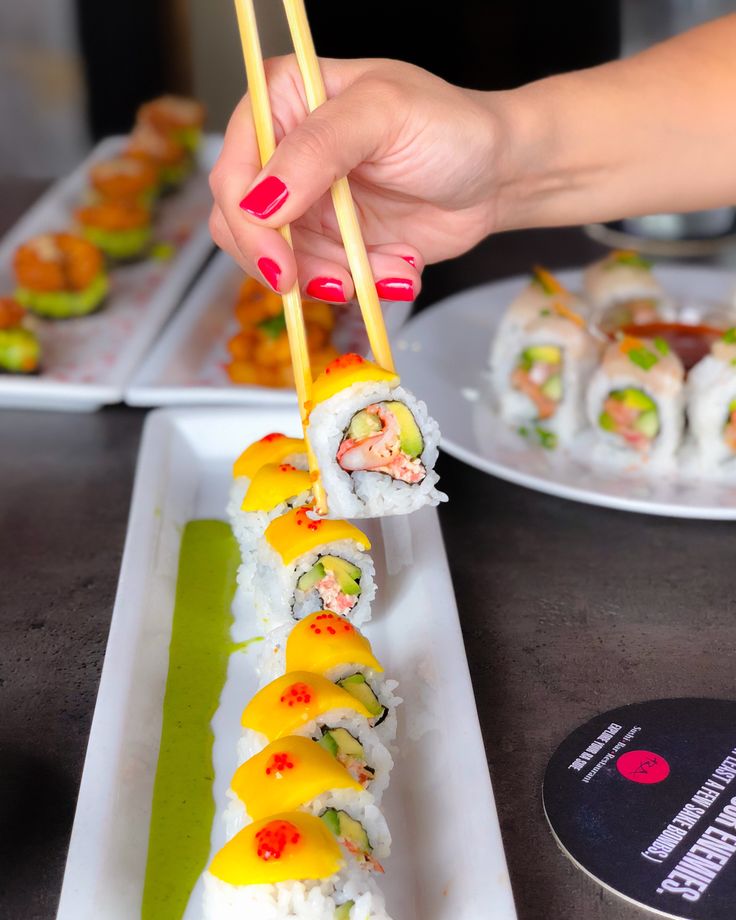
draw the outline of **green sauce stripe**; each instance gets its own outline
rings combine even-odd
[[[226,677],[229,654],[232,650],[229,632],[232,622],[231,608],[240,553],[228,525],[216,520],[197,520],[187,523],[182,536],[159,756],[154,788],[147,863],[140,920],[182,920],[192,889],[207,863],[214,812],[212,751],[214,738],[210,723],[218,705]]]

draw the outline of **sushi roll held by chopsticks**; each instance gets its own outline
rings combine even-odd
[[[651,468],[663,468],[672,462],[681,441],[684,424],[684,369],[680,360],[662,339],[646,340],[627,336],[607,347],[600,366],[591,380],[587,400],[588,418],[597,438],[596,455],[603,461],[618,466],[635,467],[646,461]]]
[[[447,497],[435,488],[439,477],[434,469],[438,454],[439,428],[427,412],[426,406],[400,385],[399,376],[355,354],[347,354],[330,363],[314,382],[306,435],[314,453],[327,496],[328,512],[332,517],[366,518],[410,513],[425,505],[436,506]]]
[[[711,472],[725,473],[730,476],[736,474],[736,329],[731,329],[712,345],[710,354],[701,360],[690,372],[687,383],[687,407],[690,433],[701,469]]]

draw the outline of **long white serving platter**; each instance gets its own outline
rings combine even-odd
[[[223,516],[234,457],[251,441],[274,429],[293,434],[299,429],[295,411],[288,409],[222,410],[162,410],[149,415],[141,449],[121,573],[71,841],[57,920],[135,920],[140,914],[153,786],[156,770],[181,531],[188,519]],[[394,920],[515,920],[516,915],[451,581],[436,512],[428,508],[410,517],[369,522],[379,589],[373,620],[365,630],[389,674],[400,681],[401,706],[397,762],[384,804],[395,845],[381,882]],[[215,800],[221,803],[235,763],[235,745],[239,732],[238,713],[226,720],[223,705],[215,717]],[[256,687],[253,658],[238,652],[243,706]],[[187,920],[202,920],[196,896],[186,913]],[[218,763],[218,750],[231,750],[231,764]],[[220,831],[216,821],[212,839],[217,846]]]
[[[225,367],[230,359],[226,343],[239,329],[234,313],[237,291],[245,275],[225,253],[216,256],[194,285],[182,306],[136,373],[125,392],[125,401],[130,405],[147,407],[193,405],[297,404],[294,390],[231,383]],[[340,352],[366,353],[369,345],[357,305],[336,306],[336,325],[332,339]],[[383,310],[389,335],[396,334],[409,315],[411,303],[383,302]]]
[[[158,207],[154,226],[155,241],[174,245],[174,255],[167,261],[151,259],[111,269],[111,292],[101,311],[85,317],[58,321],[31,319],[43,349],[41,373],[35,376],[0,375],[0,407],[90,411],[122,400],[126,384],[213,246],[207,223],[211,202],[207,174],[215,162],[222,143],[221,135],[206,135],[198,157],[198,168],[182,188],[164,199]],[[53,184],[0,241],[0,294],[11,294],[15,286],[12,269],[13,252],[23,241],[38,234],[68,230],[73,226],[73,213],[81,203],[88,184],[88,173],[91,163],[117,155],[124,147],[125,137],[111,137],[101,141],[73,174]]]

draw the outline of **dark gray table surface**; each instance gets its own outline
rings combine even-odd
[[[688,695],[733,697],[736,578],[734,531],[728,524],[668,519],[621,513],[560,500],[499,481],[443,455],[438,466],[451,500],[440,513],[520,920],[635,920],[645,915],[589,880],[559,852],[545,822],[540,801],[541,777],[552,750],[578,724],[602,710],[648,698]],[[9,920],[49,920],[55,913],[118,576],[143,411],[114,407],[92,415],[0,411],[0,917]],[[555,267],[580,263],[600,252],[579,230],[514,233],[490,240],[459,261],[427,269],[422,305],[471,284],[525,270],[533,260]],[[40,187],[0,184],[0,230],[7,226]]]

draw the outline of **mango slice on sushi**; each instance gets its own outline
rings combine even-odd
[[[340,848],[324,821],[304,812],[284,812],[249,825],[224,846],[214,857],[208,869],[212,875],[232,885],[262,885],[294,880],[326,879],[340,871],[344,861]]]
[[[350,790],[361,793],[364,789],[350,774],[343,765],[322,746],[311,739],[299,736],[288,736],[274,741],[239,767],[231,782],[231,790],[242,802],[251,819],[256,820],[280,811],[296,809],[330,790]]]
[[[370,541],[365,534],[346,520],[320,519],[310,516],[308,508],[302,507],[291,511],[272,522],[265,533],[266,539],[275,551],[281,556],[283,563],[287,564],[310,550],[328,543],[345,540],[353,540],[362,550],[368,550],[372,547]]]
[[[233,478],[247,477],[250,481],[259,468],[268,463],[288,463],[299,468],[306,469],[306,445],[304,439],[288,437],[282,433],[276,432],[266,435],[246,448],[235,461],[233,467]]]
[[[340,711],[369,720],[373,717],[367,707],[350,693],[320,675],[304,671],[296,671],[288,673],[273,681],[257,693],[244,709],[241,721],[243,728],[262,734],[270,741],[291,734],[329,712]]]
[[[303,669],[309,664],[309,669],[316,673],[325,674],[348,663],[360,665],[380,673],[384,670],[373,654],[370,642],[347,620],[331,611],[314,612],[295,625],[286,641],[285,665],[287,671]]]
[[[314,453],[326,493],[329,516],[359,518],[409,513],[427,504],[436,505],[447,497],[434,488],[438,478],[433,468],[438,454],[439,432],[437,424],[427,413],[426,407],[401,385],[397,375],[355,354],[347,354],[330,363],[314,382],[307,431],[307,437]]]
[[[269,512],[289,499],[310,491],[312,485],[310,474],[304,470],[299,470],[289,463],[267,463],[256,472],[251,481],[241,506],[241,510],[248,512],[264,511]]]

